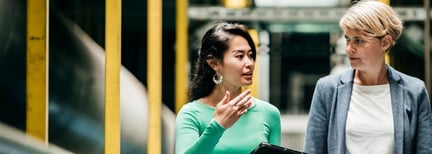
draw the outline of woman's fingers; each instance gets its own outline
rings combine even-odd
[[[247,109],[243,109],[245,110],[238,111],[238,113],[240,116],[244,114],[249,110]]]
[[[234,116],[238,118],[247,112],[252,103],[252,98],[249,94],[249,96],[247,96],[243,99],[237,103],[238,104],[232,106],[232,112]]]
[[[251,106],[253,98],[248,94],[250,94],[250,90],[244,92],[240,95],[233,99],[233,100],[229,101],[230,96],[231,97],[229,92],[226,93],[224,97],[218,104],[216,107],[215,115],[214,116],[217,121],[225,128],[228,128],[232,126],[243,114],[247,113],[249,107]]]
[[[247,96],[235,103],[235,107],[236,106],[240,107],[238,108],[241,109],[248,106],[249,102],[251,102],[252,98],[252,96],[248,95]]]
[[[223,98],[222,99],[217,105],[223,105],[228,104],[229,101],[230,103],[230,96],[231,98],[230,93],[231,92],[227,91],[226,92]]]
[[[235,106],[239,101],[240,101],[246,97],[247,95],[248,97],[251,92],[251,91],[252,90],[248,89],[246,90],[239,95],[235,98],[231,100]]]

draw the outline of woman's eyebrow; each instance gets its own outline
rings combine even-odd
[[[235,49],[231,51],[234,53],[241,52],[239,53],[251,51],[251,49],[246,50],[242,49]]]

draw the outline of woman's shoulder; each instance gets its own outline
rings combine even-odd
[[[258,105],[268,107],[276,107],[274,105],[267,101],[254,97],[253,101]]]
[[[255,104],[256,102],[256,107],[259,108],[260,108],[264,109],[268,111],[275,112],[279,113],[279,109],[274,105],[267,101],[262,100],[258,98],[254,98]]]
[[[412,85],[416,86],[423,85],[424,83],[423,81],[416,77],[405,74],[401,72],[398,72],[398,73],[402,80],[406,85]]]
[[[342,79],[343,77],[344,79],[344,74],[332,74],[321,77],[317,80],[316,85],[317,86],[321,88],[328,89],[333,87],[334,88],[341,84],[348,83],[349,83],[349,80],[348,80],[344,82]]]
[[[392,80],[396,80],[397,81],[405,87],[409,89],[418,89],[424,87],[425,87],[425,83],[420,79],[416,77],[408,75],[397,70],[393,69],[391,69],[391,74],[392,72],[391,78]]]
[[[204,105],[200,103],[196,100],[189,102],[183,105],[180,110],[179,113],[186,113],[195,112],[206,109],[205,105]]]
[[[198,101],[197,100],[193,100],[193,101],[188,102],[183,105],[181,109],[187,109],[194,108],[195,105],[196,107],[196,104],[194,104]]]

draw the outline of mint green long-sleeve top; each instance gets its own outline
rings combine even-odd
[[[176,122],[176,154],[248,154],[262,142],[266,142],[278,145],[280,145],[281,135],[280,112],[275,106],[267,102],[254,98],[255,104],[244,114],[240,118],[233,126],[227,129],[223,128],[218,122],[213,119],[215,108],[201,103],[198,101],[193,101],[184,105],[177,115]]]

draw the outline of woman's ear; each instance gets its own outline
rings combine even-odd
[[[382,47],[385,49],[386,53],[388,49],[389,50],[393,45],[393,40],[394,42],[393,38],[389,35],[385,35],[381,40],[382,44]]]
[[[218,61],[213,57],[208,57],[207,60],[208,65],[214,70],[217,71],[219,68]]]

